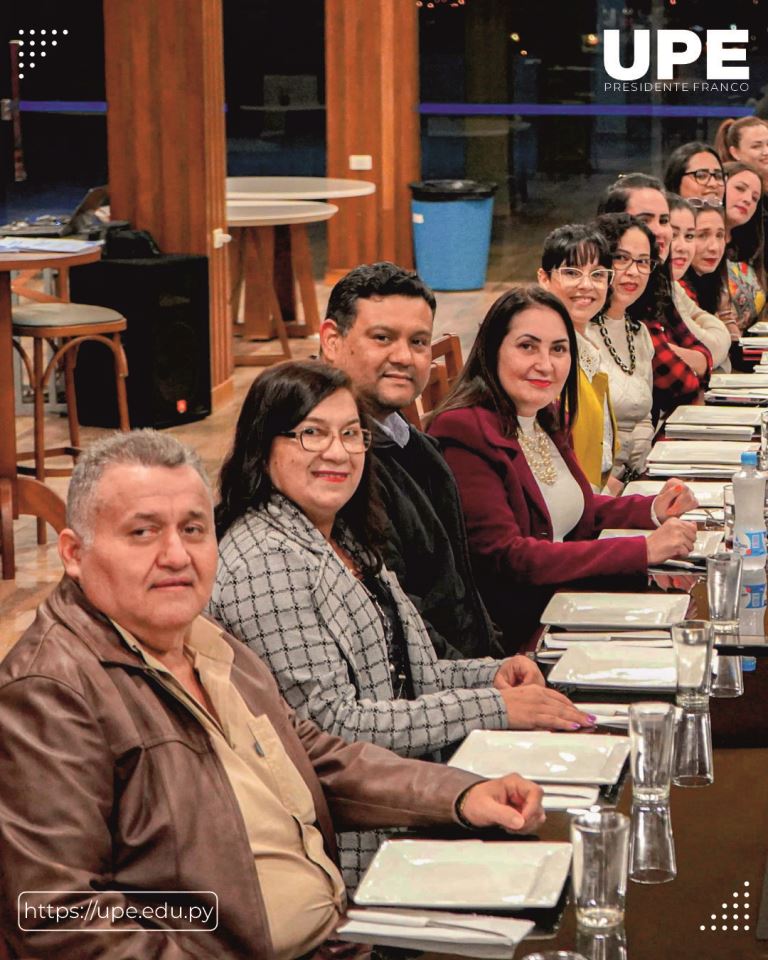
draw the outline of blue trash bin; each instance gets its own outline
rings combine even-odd
[[[412,194],[412,220],[417,273],[431,288],[444,291],[477,289],[484,287],[489,253],[494,194],[497,188],[496,183],[465,180],[429,180],[409,184]]]

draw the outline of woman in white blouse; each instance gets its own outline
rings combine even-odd
[[[606,305],[592,320],[586,334],[600,352],[602,369],[608,373],[610,395],[617,426],[619,445],[605,492],[618,494],[628,480],[644,471],[646,459],[651,448],[654,430],[651,418],[653,386],[653,345],[647,328],[637,319],[633,319],[631,308],[646,292],[650,275],[658,263],[656,242],[651,231],[641,220],[623,212],[601,215],[595,223],[609,244],[614,274]]]

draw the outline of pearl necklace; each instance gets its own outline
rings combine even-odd
[[[535,420],[532,434],[527,434],[518,426],[517,437],[530,469],[536,478],[543,483],[549,486],[553,485],[557,479],[557,471],[552,457],[550,440],[547,434]]]
[[[612,343],[605,325],[605,317],[602,313],[598,315],[596,322],[602,338],[611,357],[624,373],[630,376],[633,375],[636,369],[636,352],[634,342],[634,334],[631,327],[631,323],[626,313],[624,315],[624,320],[629,356],[629,365],[625,364]]]

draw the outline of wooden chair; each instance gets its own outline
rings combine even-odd
[[[120,336],[127,326],[125,318],[114,310],[99,306],[55,301],[16,306],[12,311],[14,346],[22,359],[33,394],[34,443],[32,452],[19,453],[19,460],[34,460],[34,468],[19,466],[19,472],[33,475],[43,483],[46,476],[69,476],[72,468],[46,469],[45,457],[66,455],[76,459],[80,452],[80,437],[74,380],[77,349],[81,343],[90,340],[102,343],[113,353],[120,429],[125,431],[130,429],[125,381],[128,371]],[[64,368],[70,446],[46,449],[44,435],[44,406],[45,392],[55,370],[61,362]],[[37,519],[37,538],[39,545],[46,542],[45,520]],[[33,356],[32,360],[20,342],[21,338],[30,338],[33,342]],[[54,354],[46,364],[43,349],[46,342],[50,344]]]
[[[449,333],[440,337],[431,344],[432,361],[442,360],[446,369],[448,389],[451,390],[463,367],[463,360],[460,340],[457,335]]]
[[[416,401],[401,411],[407,420],[417,429],[421,429],[421,419],[423,415],[434,410],[450,391],[463,368],[463,362],[460,339],[457,335],[448,333],[433,342],[431,349],[432,360],[429,377],[427,384],[420,398],[420,411]]]
[[[401,411],[408,421],[417,429],[421,429],[421,417],[435,409],[447,395],[449,391],[447,374],[445,365],[434,361],[430,364],[430,371],[427,383],[419,399],[421,408],[421,415],[415,401]]]

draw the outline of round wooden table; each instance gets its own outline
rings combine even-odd
[[[228,201],[250,202],[255,201],[268,201],[341,200],[347,203],[357,204],[357,219],[360,224],[365,218],[368,201],[359,200],[376,192],[376,183],[367,180],[321,177],[297,176],[243,176],[226,178],[226,196]],[[274,284],[281,307],[281,312],[290,336],[305,336],[312,331],[304,324],[296,322],[294,287],[294,275],[295,259],[293,249],[294,236],[307,230],[303,227],[292,231],[286,227],[278,226],[275,231]],[[266,339],[271,333],[271,324],[255,328],[256,335],[261,339]],[[298,241],[300,251],[304,250],[306,244],[300,237]]]
[[[227,177],[226,182],[226,201],[277,200],[327,200],[351,198],[369,195],[375,192],[376,184],[370,181],[338,178],[286,176],[247,176],[243,177]]]
[[[243,332],[244,339],[264,339],[271,331],[273,323],[282,347],[281,354],[235,354],[235,364],[264,366],[291,357],[287,326],[274,280],[275,234],[277,226],[289,230],[292,267],[299,289],[304,312],[304,333],[316,333],[319,328],[319,316],[312,269],[311,253],[305,224],[328,220],[338,212],[338,207],[329,203],[301,201],[286,202],[274,201],[227,202],[227,223],[233,234],[231,261],[233,282],[230,301],[234,321],[242,289],[245,298]]]
[[[13,579],[15,575],[15,562],[13,520],[22,514],[41,518],[51,524],[57,532],[65,526],[65,506],[60,497],[44,484],[31,477],[19,476],[17,472],[17,459],[12,332],[11,272],[32,269],[67,269],[99,260],[102,252],[99,248],[80,253],[0,253],[0,557],[2,561],[2,579]]]

